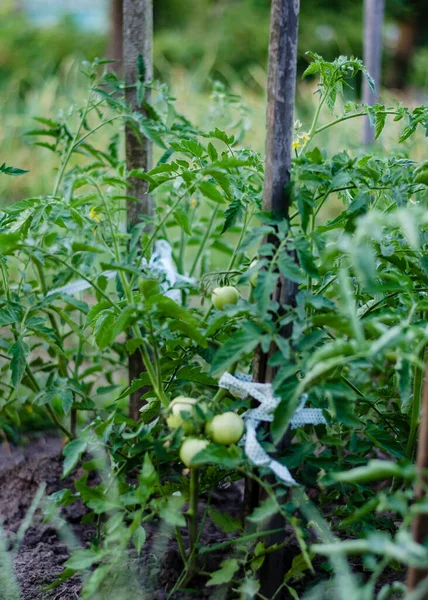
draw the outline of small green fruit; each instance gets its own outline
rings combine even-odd
[[[414,172],[415,180],[416,183],[424,184],[424,185],[428,186],[428,161],[425,161],[419,165],[415,170]]]
[[[171,429],[175,429],[185,424],[191,424],[186,422],[189,418],[193,417],[195,413],[194,406],[196,404],[196,400],[192,398],[183,396],[178,396],[171,402],[170,407],[170,414],[167,418],[167,424]]]
[[[235,287],[231,286],[224,286],[215,288],[212,293],[212,302],[215,308],[219,310],[223,310],[226,305],[232,305],[237,304],[240,296],[238,291]]]
[[[204,439],[196,438],[188,438],[184,440],[184,441],[180,449],[179,455],[181,460],[187,467],[191,467],[191,462],[194,456],[206,448],[209,444],[208,440]]]
[[[239,442],[244,432],[244,422],[241,416],[233,412],[229,411],[220,415],[216,415],[212,420],[207,423],[205,431],[210,436],[212,440],[220,444],[227,445]]]
[[[258,275],[258,270],[251,275],[249,280],[251,285],[251,286],[256,287],[257,283]],[[250,269],[254,268],[257,264],[257,262],[259,261],[255,260],[250,264]]]
[[[250,284],[254,287],[258,286],[257,285],[258,276],[258,272],[256,272],[252,274],[249,281],[250,281]]]

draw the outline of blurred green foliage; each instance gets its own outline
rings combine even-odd
[[[209,66],[227,79],[231,69],[248,80],[251,80],[251,65],[258,64],[265,67],[267,62],[270,2],[266,0],[241,0],[229,1],[207,0],[188,0],[186,12],[182,10],[181,0],[166,0],[155,7],[156,47],[156,55],[162,56],[172,64],[179,63],[189,69],[197,67],[204,58]],[[344,52],[361,54],[361,24],[362,20],[361,7],[358,3],[347,2],[346,12],[343,8],[343,2],[337,1],[314,0],[301,5],[301,22],[299,42],[299,66],[302,70],[307,63],[304,53],[309,48],[330,58]]]
[[[155,4],[155,29],[156,33],[155,55],[162,71],[166,63],[183,66],[187,69],[201,68],[228,81],[233,73],[252,86],[257,82],[257,76],[253,71],[254,65],[267,66],[270,7],[270,0],[187,0],[185,12],[181,0],[164,0]],[[354,2],[350,0],[311,0],[301,3],[298,70],[302,72],[307,64],[306,51],[310,50],[321,54],[329,60],[340,54],[362,56],[363,2]],[[398,41],[398,26],[404,22],[414,24],[414,40],[408,50],[410,68],[408,74],[409,82],[421,86],[426,85],[428,67],[423,47],[424,43],[428,43],[428,23],[424,6],[425,0],[392,0],[386,3],[386,22],[389,26],[385,41],[384,62],[387,63],[394,59]]]
[[[24,14],[13,12],[3,13],[0,7],[0,90],[13,84],[13,91],[16,95],[16,99],[22,98],[29,90],[41,86],[47,78],[56,75],[61,64],[66,57],[73,56],[81,60],[85,59],[90,60],[105,53],[106,41],[105,36],[94,32],[82,31],[76,26],[71,18],[66,18],[54,26],[43,28],[36,27],[27,22]]]
[[[185,11],[182,0],[163,0],[154,3],[155,35],[154,49],[156,74],[168,79],[172,66],[194,71],[202,85],[210,76],[231,83],[237,78],[255,91],[264,88],[265,82],[262,72],[266,70],[269,32],[270,0],[186,0]],[[41,28],[26,21],[25,13],[13,12],[10,5],[1,5],[0,10],[0,89],[13,82],[18,99],[31,89],[40,86],[43,80],[57,74],[60,65],[66,57],[91,60],[96,56],[106,56],[109,36],[102,32],[80,30],[71,18],[64,19],[56,25]],[[340,54],[362,56],[362,3],[349,0],[311,0],[301,3],[298,70],[301,74],[307,64],[306,50],[310,50],[321,54],[329,60]],[[418,19],[420,49],[411,57],[410,82],[423,87],[428,79],[428,67],[424,35],[428,39],[428,25],[424,25],[424,10],[419,4],[425,0],[391,0],[387,5],[387,23],[392,26],[392,39],[385,41],[384,62],[390,62],[395,52],[394,35],[398,34],[397,26],[400,22]]]

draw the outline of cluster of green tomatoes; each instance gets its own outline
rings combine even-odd
[[[239,442],[244,432],[244,422],[241,416],[230,410],[217,415],[204,423],[204,437],[195,437],[194,433],[197,428],[198,412],[205,413],[207,407],[204,402],[198,402],[194,397],[178,396],[171,403],[166,421],[170,429],[174,430],[182,427],[185,433],[189,435],[185,437],[179,452],[180,458],[186,467],[190,467],[194,456],[209,446],[210,441],[227,446]],[[219,310],[223,310],[226,305],[232,305],[237,303],[240,297],[237,289],[232,286],[216,287],[212,293],[212,302],[214,307]]]
[[[238,442],[241,438],[244,432],[244,422],[241,416],[232,411],[227,411],[221,414],[217,414],[210,420],[205,422],[204,429],[204,437],[196,437],[193,435],[196,428],[197,416],[197,410],[196,405],[202,411],[206,408],[202,402],[198,404],[196,399],[189,397],[179,396],[171,402],[169,414],[167,418],[167,423],[170,429],[175,429],[182,427],[189,436],[184,438],[179,452],[180,458],[187,468],[191,466],[191,462],[194,456],[209,446],[210,440],[216,443],[224,445],[230,445]]]

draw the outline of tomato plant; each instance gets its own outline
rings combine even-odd
[[[242,146],[247,114],[239,100],[217,84],[212,99],[231,120],[206,132],[179,114],[165,84],[152,82],[152,103],[145,106],[146,116],[132,113],[123,100],[123,83],[99,61],[84,66],[89,85],[87,103],[52,118],[38,118],[39,128],[29,134],[50,138],[43,146],[58,156],[58,168],[50,196],[27,199],[5,208],[0,218],[2,355],[1,416],[4,431],[16,430],[27,408],[47,415],[69,441],[64,450],[64,475],[72,473],[86,453],[94,458],[83,462],[84,475],[75,482],[75,492],[65,490],[50,499],[54,507],[80,500],[87,506],[86,522],[96,524],[90,547],[80,551],[67,562],[64,577],[90,569],[84,583],[84,597],[93,597],[126,558],[130,546],[143,553],[148,523],[166,523],[175,537],[183,565],[182,577],[169,589],[170,598],[199,574],[234,598],[258,595],[257,575],[266,554],[276,550],[266,543],[263,522],[275,513],[284,517],[294,540],[293,560],[283,584],[297,598],[294,587],[306,572],[313,573],[315,555],[330,556],[338,575],[348,576],[346,555],[362,554],[373,576],[365,586],[365,598],[374,597],[376,580],[385,567],[428,560],[423,546],[414,551],[409,532],[413,483],[419,477],[413,466],[428,331],[426,321],[428,272],[425,164],[412,160],[409,138],[428,126],[428,107],[409,110],[402,106],[337,106],[345,85],[358,74],[369,76],[360,60],[341,57],[330,63],[315,54],[305,76],[318,76],[318,107],[306,134],[297,124],[290,196],[293,202],[290,217],[262,211],[263,157]],[[253,439],[262,457],[256,464],[246,451],[249,434],[241,441],[248,412],[260,398],[240,395],[217,385],[223,372],[251,375],[256,347],[270,353],[269,366],[277,371],[270,390],[278,401]],[[396,150],[360,152],[340,149],[332,156],[315,144],[321,132],[368,114],[379,138],[389,118],[401,126]],[[244,479],[256,481],[264,494],[259,505],[247,516],[246,527],[209,511],[209,499],[219,486]],[[120,135],[125,125],[157,145],[157,163],[151,171],[127,171],[120,151]],[[135,200],[127,194],[130,178],[147,180],[156,205],[155,217],[127,230],[124,225],[125,204]],[[207,574],[199,539],[207,518],[236,536],[222,542],[235,551]],[[287,449],[277,449],[306,393],[309,406],[322,410],[327,424],[298,426]],[[270,468],[273,455],[308,492],[292,490]],[[134,381],[126,381],[126,358],[139,351],[146,369]],[[127,396],[139,389],[144,403],[137,423],[127,415]],[[279,282],[291,282],[297,290],[293,305],[284,305],[274,294]],[[88,483],[88,475],[94,468],[104,474],[95,486]],[[337,214],[328,221],[320,216],[330,203]],[[331,543],[345,528],[353,540]],[[315,545],[308,523],[312,523],[322,541]],[[201,519],[197,506],[201,498],[208,504]],[[323,110],[332,112],[331,120],[321,125]],[[98,135],[108,136],[108,143],[100,145]],[[286,340],[281,332],[292,326],[291,334]],[[316,499],[317,511],[311,506],[308,496]],[[188,526],[187,547],[182,534]]]

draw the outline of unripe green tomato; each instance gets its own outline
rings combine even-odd
[[[239,292],[235,287],[231,286],[224,286],[215,288],[212,293],[212,302],[215,308],[219,310],[223,310],[226,305],[233,305],[238,303],[239,297]]]
[[[211,440],[213,437],[213,432],[212,425],[213,419],[210,420],[205,423],[205,433]]]
[[[190,438],[185,439],[180,449],[179,455],[181,460],[187,467],[191,467],[191,462],[194,456],[206,448],[209,444],[208,440],[204,439],[196,438]]]
[[[421,184],[428,185],[428,161],[424,161],[415,168],[414,173],[415,182]]]
[[[184,429],[188,425],[192,426],[191,422],[185,422],[195,414],[194,407],[196,400],[192,398],[183,396],[178,396],[170,403],[170,414],[167,418],[167,424],[172,429],[176,429],[184,424]]]
[[[229,411],[220,415],[216,415],[212,420],[207,423],[205,432],[210,436],[212,440],[220,444],[227,445],[239,442],[244,432],[244,422],[241,416],[233,412]]]
[[[252,274],[249,281],[252,286],[255,287],[257,286],[258,277],[259,273],[257,272],[256,272]]]
[[[251,275],[249,280],[251,285],[256,288],[258,276],[258,270]],[[257,262],[257,260],[254,260],[250,265],[250,269],[256,266]]]
[[[415,170],[415,182],[421,184],[428,186],[428,166],[424,169],[419,170],[416,172]]]

